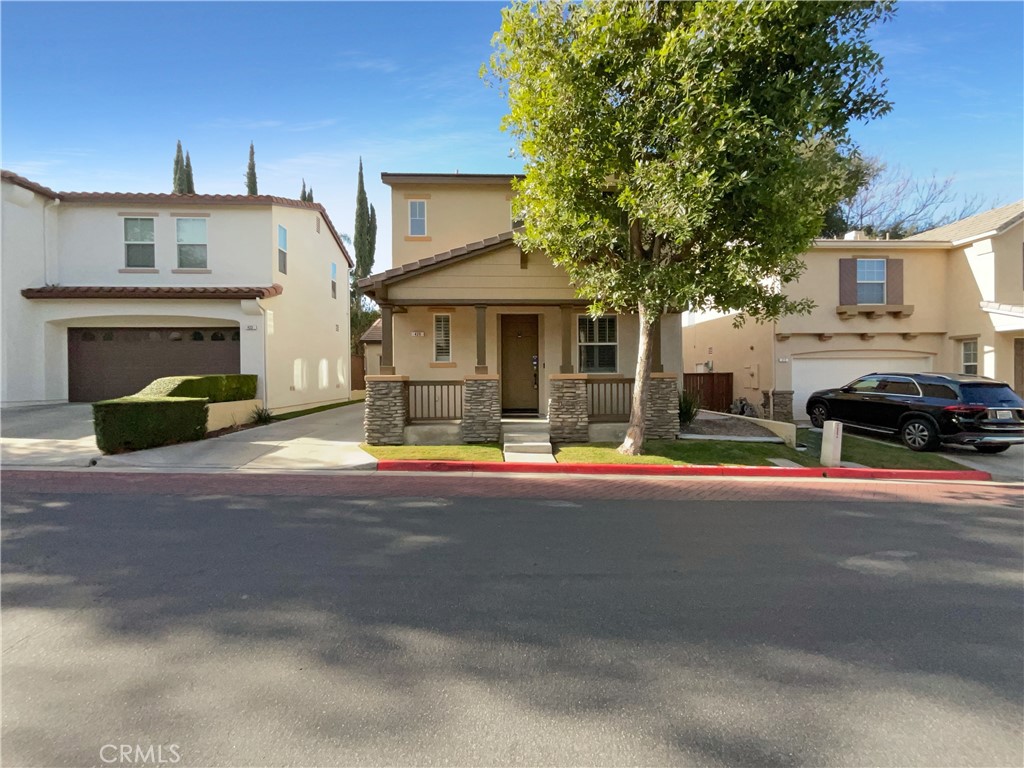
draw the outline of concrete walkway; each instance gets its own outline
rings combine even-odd
[[[3,465],[12,467],[81,466],[95,465],[97,469],[162,471],[247,471],[260,472],[374,470],[377,460],[358,447],[363,438],[363,406],[359,404],[338,408],[200,441],[104,457],[96,447],[90,417],[87,423],[89,435],[84,438],[62,433],[52,437],[7,437],[7,417],[1,442]],[[48,415],[38,414],[41,434]],[[19,436],[31,432],[26,425],[15,430]],[[83,406],[56,406],[51,409],[75,409]],[[18,414],[18,422],[32,414]]]

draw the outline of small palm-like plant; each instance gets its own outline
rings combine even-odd
[[[695,397],[689,393],[684,391],[679,396],[679,408],[680,426],[684,427],[690,424],[694,419],[699,409],[699,403]]]
[[[274,418],[271,410],[263,406],[259,406],[254,408],[251,414],[251,422],[262,425],[270,424]]]

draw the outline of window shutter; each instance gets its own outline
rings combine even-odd
[[[853,258],[839,259],[839,305],[857,305],[857,274],[856,259]]]
[[[886,267],[886,303],[892,305],[902,305],[904,302],[903,293],[904,284],[903,259],[888,259]]]

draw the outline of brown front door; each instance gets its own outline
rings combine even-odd
[[[537,412],[539,404],[538,335],[538,317],[534,315],[501,315],[501,365],[500,374],[502,385],[502,410],[514,412]]]

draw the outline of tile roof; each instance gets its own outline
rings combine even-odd
[[[457,184],[461,183],[509,185],[513,179],[524,178],[523,174],[489,174],[437,173],[398,173],[382,172],[381,177],[382,182],[388,185],[395,184]]]
[[[955,243],[972,239],[991,233],[999,233],[1024,218],[1024,199],[1016,202],[962,219],[958,221],[910,236],[905,240],[945,240]]]
[[[382,319],[377,319],[361,336],[359,342],[378,343],[382,342]]]
[[[514,231],[507,231],[480,241],[475,242],[376,274],[358,280],[358,286],[362,288],[368,288],[379,282],[388,282],[401,277],[405,277],[446,262],[484,253],[509,244],[514,243]]]
[[[987,301],[980,301],[980,308],[986,312],[1012,315],[1024,317],[1024,306],[1020,305],[1013,305]]]
[[[67,286],[53,285],[40,288],[29,288],[21,291],[22,296],[29,299],[231,299],[235,300],[269,298],[282,294],[284,287],[276,283],[265,287],[215,287],[199,286],[187,287],[135,286]]]
[[[350,268],[354,267],[354,263],[338,232],[322,204],[269,195],[244,195],[149,193],[97,192],[57,192],[4,169],[1,178],[12,183],[61,202],[107,203],[194,207],[199,206],[223,206],[274,205],[311,210],[320,213],[336,243],[341,250]]]

